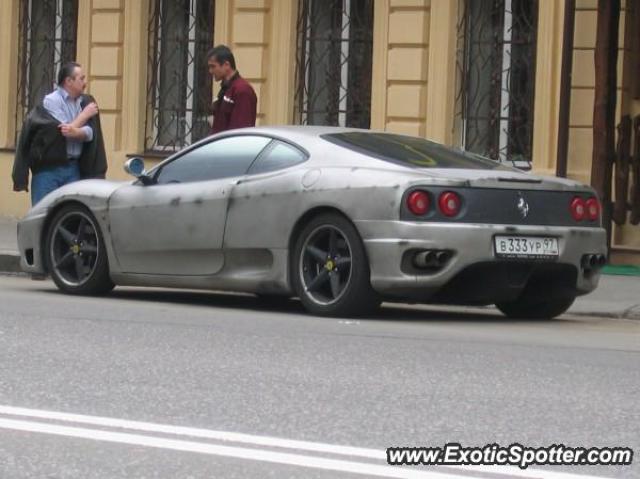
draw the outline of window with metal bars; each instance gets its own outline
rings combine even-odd
[[[460,143],[465,149],[526,169],[531,167],[533,133],[538,0],[460,0],[461,12],[458,28],[458,74],[460,82],[457,97],[456,125]]]
[[[18,25],[20,36],[18,57],[19,61],[16,118],[16,133],[20,129],[27,112],[43,100],[44,96],[55,89],[58,71],[63,63],[76,60],[76,45],[78,10],[78,0],[21,0],[19,4],[19,16]]]
[[[213,46],[213,32],[215,5],[214,0],[150,0],[149,43],[147,112],[145,134],[145,150],[172,153],[208,135],[210,129],[208,119],[212,98],[212,80],[208,72],[206,53]]]
[[[297,26],[296,87],[296,121],[301,124],[318,125],[335,125],[366,128],[370,126],[373,30],[373,0],[300,0]]]

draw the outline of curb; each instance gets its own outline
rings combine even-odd
[[[563,314],[573,316],[583,317],[602,318],[615,320],[619,320],[640,321],[640,310],[637,306],[618,313],[614,312],[601,312],[595,311],[591,312],[581,311],[573,311],[569,310]]]
[[[21,273],[22,271],[20,264],[20,257],[18,253],[5,251],[0,251],[0,272],[17,273]]]

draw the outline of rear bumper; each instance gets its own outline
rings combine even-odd
[[[557,273],[570,277],[569,271],[576,271],[569,286],[575,295],[585,294],[596,288],[599,277],[598,269],[585,269],[580,265],[583,254],[607,254],[605,229],[601,228],[589,228],[505,225],[422,223],[406,221],[355,221],[356,225],[363,239],[370,263],[372,287],[382,295],[412,297],[425,300],[435,296],[449,284],[462,275],[469,275],[472,281],[494,281],[495,297],[491,297],[491,291],[486,291],[485,303],[489,303],[518,294],[526,285],[527,274],[548,274],[550,279]],[[519,260],[515,261],[495,258],[493,238],[497,234],[532,236],[550,236],[558,239],[559,256],[551,261]],[[407,273],[402,266],[403,257],[409,252],[422,249],[446,249],[454,252],[453,256],[442,269],[434,272]],[[473,301],[478,299],[466,299],[466,291],[460,291],[460,302]],[[501,279],[495,277],[500,274],[505,276]]]

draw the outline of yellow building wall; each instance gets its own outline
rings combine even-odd
[[[533,137],[532,154],[532,169],[534,173],[545,175],[555,175],[557,160],[559,114],[560,102],[561,64],[563,40],[564,3],[553,0],[540,0],[538,4],[538,27],[536,43],[536,58]]]
[[[593,131],[593,116],[595,92],[595,67],[594,60],[596,39],[597,17],[597,0],[576,0],[574,44],[569,129],[568,169],[568,176],[586,183],[590,182],[592,158]],[[616,118],[618,122],[621,116],[623,47],[618,50],[617,77],[617,99]],[[625,12],[623,7],[620,20],[619,45],[623,45],[624,35],[624,22]]]
[[[96,98],[100,111],[100,118],[107,152],[117,152],[121,150],[122,116],[123,61],[124,49],[124,13],[123,0],[92,0],[88,2],[80,2],[79,18],[86,22],[79,21],[78,42],[84,48],[78,48],[78,58],[84,66],[89,78],[87,91]],[[109,170],[115,169],[113,164],[116,159],[116,155],[108,154],[109,162]]]
[[[296,35],[295,26],[298,2],[294,0],[216,0],[216,19],[214,31],[214,44],[227,44],[234,53],[237,69],[251,84],[255,90],[258,98],[257,125],[287,124],[291,123],[293,116],[295,52]],[[215,84],[214,93],[218,91],[219,85]]]
[[[30,195],[24,192],[18,193],[12,191],[13,185],[11,177],[12,167],[14,156],[13,151],[0,151],[0,216],[19,217],[23,216],[30,206]]]
[[[568,176],[586,183],[590,182],[593,147],[593,114],[595,94],[595,68],[594,59],[597,24],[597,0],[577,0],[576,9],[570,117],[568,162]],[[626,15],[625,2],[622,2],[619,30],[617,73],[616,120],[617,124],[623,115],[628,114],[634,115],[640,113],[639,101],[630,99],[629,85],[624,82],[624,62],[628,59],[629,51],[624,48]],[[622,250],[629,252],[640,252],[640,226],[627,224],[623,226],[614,225],[612,244],[614,251]],[[624,251],[619,251],[612,257],[613,262],[639,261],[621,254]]]
[[[18,36],[15,27],[18,23],[18,0],[5,0],[0,3],[0,53],[0,215],[21,216],[27,209],[30,203],[28,194],[23,193],[16,193],[12,191],[13,187],[11,176],[14,154],[13,150],[15,133],[15,115],[16,101]]]
[[[122,169],[128,154],[140,153],[144,145],[144,112],[140,112],[140,122],[136,125],[125,124],[124,117],[131,114],[131,108],[144,108],[144,103],[133,102],[132,95],[146,102],[146,79],[127,74],[131,59],[146,65],[147,57],[145,51],[133,49],[131,43],[125,43],[129,25],[126,14],[132,11],[146,19],[149,4],[145,1],[138,2],[138,9],[132,8],[134,2],[123,0],[87,0],[79,2],[78,23],[77,58],[88,74],[88,83],[87,92],[94,96],[100,109],[100,117],[108,163],[107,178],[119,180],[129,178]],[[138,137],[139,143],[130,144],[129,126],[140,133]],[[126,88],[128,95],[125,102],[124,92]],[[131,81],[136,81],[136,86],[130,85]],[[146,28],[143,31],[146,38]]]
[[[264,123],[266,103],[264,100],[266,91],[268,46],[267,36],[271,11],[271,2],[267,0],[224,0],[216,3],[216,7],[220,22],[216,21],[214,32],[214,44],[223,43],[229,45],[233,52],[236,60],[236,65],[242,76],[250,82],[256,92],[258,100],[257,124]],[[218,30],[220,23],[225,25]]]
[[[371,128],[422,136],[426,135],[426,118],[430,12],[431,2],[427,0],[382,0],[374,2],[374,29]]]
[[[77,58],[87,74],[88,82],[87,92],[95,97],[100,109],[100,115],[108,161],[108,179],[128,179],[122,168],[128,157],[143,153],[146,112],[147,57],[149,0],[84,0],[79,2],[78,21]],[[295,21],[298,3],[294,0],[217,0],[214,31],[214,43],[225,43],[231,47],[236,57],[238,68],[254,87],[258,96],[258,124],[278,124],[291,123],[293,115],[295,48]],[[0,42],[9,48],[0,49],[0,204],[0,215],[23,216],[30,206],[29,194],[12,192],[11,172],[14,154],[17,47],[18,40],[17,21],[19,0],[3,0],[0,4]],[[146,159],[150,166],[158,160]],[[215,84],[214,94],[220,86]]]
[[[374,5],[371,128],[417,135],[449,144],[454,143],[453,128],[457,75],[455,62],[457,43],[458,2],[449,0],[375,0]],[[146,112],[148,0],[84,0],[79,3],[77,58],[88,74],[88,91],[98,100],[109,162],[108,178],[127,179],[121,167],[128,157],[143,153]],[[214,44],[225,43],[233,49],[240,73],[252,83],[258,96],[258,124],[290,124],[294,114],[296,26],[299,0],[216,0]],[[564,1],[539,0],[533,151],[534,173],[555,174],[556,160]],[[568,172],[570,177],[589,183],[592,157],[592,126],[595,74],[593,63],[598,0],[576,0],[576,12],[570,118]],[[29,195],[12,193],[11,175],[14,141],[17,50],[17,9],[19,0],[3,0],[0,4],[0,42],[9,48],[0,49],[0,215],[22,216],[29,207]],[[640,114],[640,101],[625,100],[622,79],[624,56],[621,48],[618,64],[618,119],[622,113]],[[615,229],[614,243],[640,249],[640,227],[625,227]],[[623,45],[625,13],[623,9],[619,36]]]
[[[633,98],[633,87],[640,82],[636,74],[637,57],[640,53],[632,50],[633,36],[639,34],[636,29],[637,21],[634,17],[640,16],[640,4],[636,2],[622,2],[628,5],[620,24],[621,32],[624,36],[624,50],[619,51],[622,73],[622,87],[619,93],[621,94],[620,109],[622,115],[628,114],[633,119],[640,114],[640,99]],[[613,244],[617,251],[615,260],[620,263],[638,262],[637,258],[640,251],[640,225],[627,224],[622,226],[615,226],[613,234]],[[640,141],[637,137],[634,141]]]
[[[121,172],[125,154],[121,147],[122,139],[124,30],[124,0],[84,0],[79,3],[78,17],[77,60],[82,65],[88,80],[87,92],[96,98],[100,111],[101,124],[104,136],[108,162],[108,177],[113,178],[124,178],[125,174]],[[2,4],[3,13],[0,17],[2,24],[0,29],[3,44],[16,45],[10,49],[2,49],[0,63],[3,72],[15,72],[11,74],[4,73],[0,82],[0,96],[3,102],[1,110],[0,148],[6,148],[0,155],[0,214],[18,217],[24,215],[30,206],[30,196],[24,193],[12,192],[11,170],[14,156],[15,114],[17,79],[15,75],[18,60],[15,53],[18,41],[17,16],[18,0],[5,0]],[[144,95],[144,86],[138,89]]]

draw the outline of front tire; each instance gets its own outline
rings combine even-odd
[[[498,309],[509,318],[518,319],[551,319],[562,314],[568,310],[575,300],[574,296],[544,299],[537,298],[532,299],[525,296],[513,301],[496,303]]]
[[[45,260],[52,278],[57,287],[66,293],[82,295],[98,295],[107,293],[113,289],[114,285],[109,275],[108,261],[103,238],[95,219],[88,209],[79,205],[69,205],[58,211],[51,222],[46,235],[45,248]]]
[[[323,316],[340,316],[345,317],[362,315],[373,311],[379,306],[380,300],[370,284],[370,272],[368,260],[360,236],[352,223],[339,214],[327,213],[313,218],[302,230],[295,243],[292,258],[292,275],[294,288],[304,307],[312,314]]]

